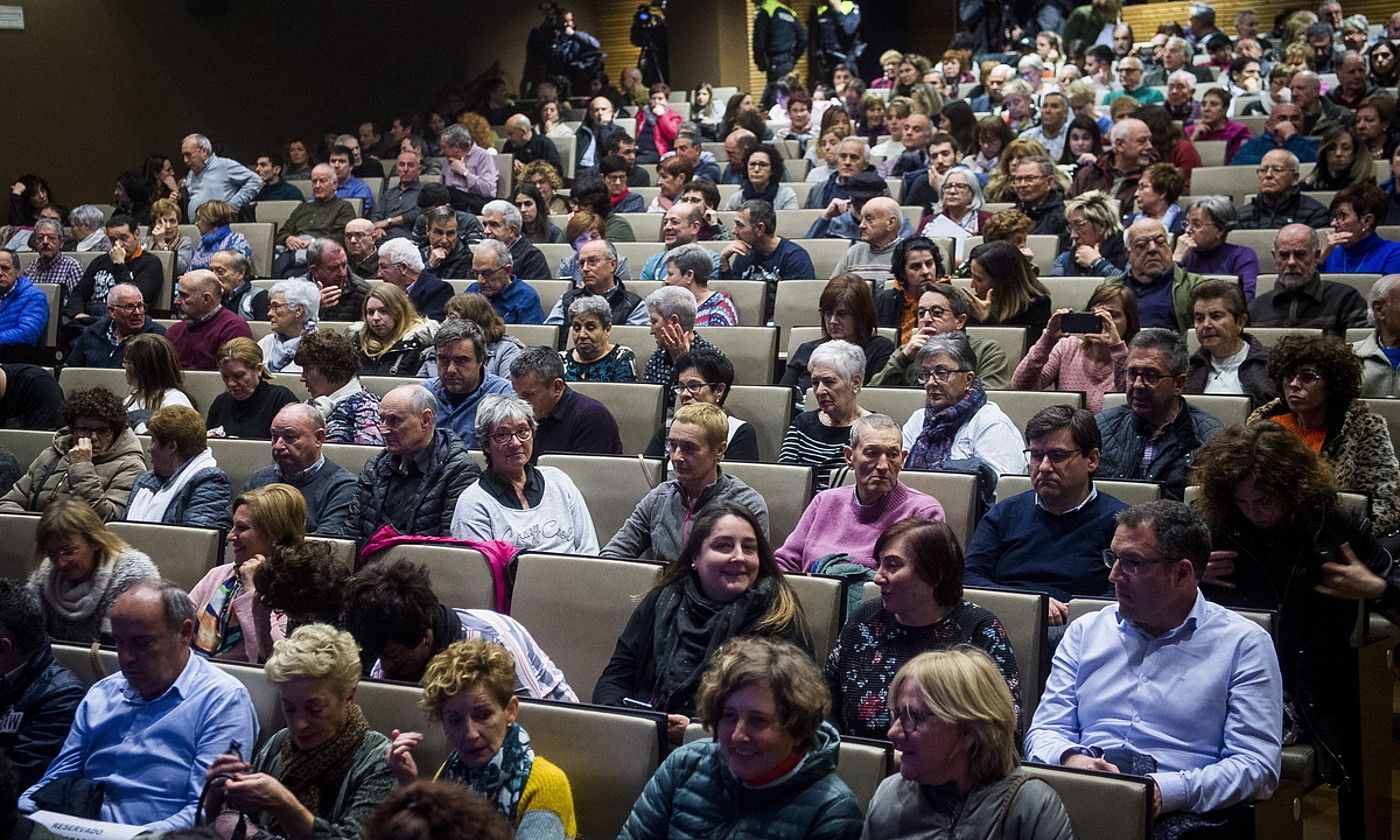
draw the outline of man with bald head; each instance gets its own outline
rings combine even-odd
[[[523,114],[514,114],[505,121],[506,141],[503,148],[504,153],[512,154],[514,171],[517,178],[521,177],[526,164],[539,160],[549,162],[560,174],[564,171],[557,148],[550,139],[535,132],[529,118]]]
[[[883,161],[877,168],[877,172],[883,177],[902,177],[905,173],[927,168],[929,160],[927,149],[929,141],[933,134],[933,125],[925,114],[913,113],[904,121],[902,134],[900,138],[902,149],[898,156]]]
[[[1377,92],[1378,87],[1369,79],[1367,61],[1360,53],[1349,50],[1342,55],[1338,67],[1338,84],[1325,95],[1324,100],[1344,109],[1349,109],[1354,112],[1365,98]]]
[[[1315,229],[1302,224],[1290,224],[1279,230],[1275,237],[1273,248],[1277,277],[1274,289],[1256,298],[1249,307],[1249,322],[1252,326],[1321,329],[1331,334],[1344,337],[1348,328],[1366,326],[1366,304],[1360,294],[1350,285],[1322,280],[1317,270],[1321,257]]]
[[[696,242],[700,237],[706,223],[703,205],[677,201],[665,213],[662,226],[662,237],[665,248],[649,257],[642,269],[638,279],[642,281],[664,280],[666,275],[665,259],[675,248]],[[720,261],[718,252],[711,250],[710,254],[713,265],[712,277],[719,277]]]
[[[73,342],[66,364],[73,367],[122,368],[127,341],[132,336],[145,333],[165,334],[165,328],[148,317],[141,290],[132,284],[122,283],[114,286],[107,294],[107,315],[85,328]]]
[[[727,135],[724,140],[724,148],[726,157],[728,161],[721,174],[720,183],[735,185],[740,184],[745,173],[744,166],[744,158],[748,150],[760,146],[760,141],[753,132],[743,128],[736,128]]]
[[[253,338],[247,321],[221,304],[222,288],[216,275],[208,269],[195,269],[178,278],[178,289],[176,293],[176,306],[182,314],[182,320],[168,329],[166,336],[175,347],[182,368],[186,370],[217,370],[217,350],[228,341],[237,337]]]
[[[1286,149],[1272,149],[1264,154],[1256,169],[1258,177],[1258,191],[1252,200],[1240,209],[1238,225],[1240,229],[1279,229],[1289,224],[1300,223],[1313,228],[1327,227],[1330,223],[1329,209],[1315,199],[1302,193],[1299,185],[1300,177],[1298,157]]]
[[[1300,106],[1292,101],[1275,104],[1266,121],[1263,132],[1241,145],[1232,161],[1234,165],[1260,163],[1266,153],[1276,150],[1289,151],[1299,162],[1316,162],[1318,152],[1318,139],[1307,136],[1303,129],[1304,117]]]
[[[1125,233],[1129,262],[1128,271],[1108,279],[1107,283],[1127,286],[1137,298],[1141,327],[1161,327],[1182,333],[1191,328],[1193,313],[1190,298],[1191,290],[1207,278],[1188,271],[1174,262],[1170,236],[1161,222],[1146,217],[1133,223]]]
[[[598,165],[606,154],[606,144],[613,135],[623,132],[622,128],[613,122],[615,109],[612,103],[604,96],[597,96],[589,102],[587,114],[576,132],[576,178],[597,174]]]
[[[1321,82],[1317,73],[1306,69],[1295,73],[1290,84],[1291,103],[1300,108],[1302,117],[1301,133],[1318,138],[1333,126],[1350,125],[1354,122],[1354,113],[1321,96]]]
[[[215,154],[210,139],[201,134],[195,133],[186,136],[181,142],[181,155],[188,172],[182,186],[182,194],[188,198],[185,206],[187,218],[193,219],[198,208],[208,201],[215,200],[225,201],[237,211],[252,202],[263,185],[262,179],[254,172],[238,162]]]
[[[345,249],[349,262],[349,271],[363,277],[376,277],[378,273],[378,256],[375,238],[375,225],[369,219],[355,218],[346,224],[344,230]]]
[[[866,201],[860,212],[860,240],[852,244],[838,262],[832,274],[833,277],[849,272],[853,272],[876,282],[878,288],[892,273],[892,254],[901,237],[902,212],[894,199],[886,196],[877,196]]]
[[[312,168],[311,179],[312,196],[295,209],[278,230],[277,243],[279,252],[273,266],[274,276],[290,276],[297,267],[306,264],[305,250],[316,238],[329,238],[342,242],[346,224],[356,216],[353,204],[336,195],[336,174],[328,164],[319,164]]]
[[[367,539],[388,524],[400,535],[449,536],[456,503],[462,492],[480,477],[480,472],[465,442],[452,430],[436,427],[437,397],[421,384],[399,386],[384,396],[380,404],[379,430],[384,442],[384,451],[366,463],[358,478],[354,511],[343,532],[350,538]]]
[[[1093,189],[1109,194],[1120,202],[1120,212],[1129,216],[1134,206],[1137,187],[1143,171],[1156,160],[1156,153],[1151,142],[1151,132],[1146,123],[1136,118],[1128,117],[1115,122],[1109,131],[1111,150],[1100,155],[1093,165],[1081,167],[1074,177],[1070,196],[1078,196]]]
[[[245,485],[242,492],[274,483],[288,484],[299,489],[306,502],[306,532],[336,536],[344,532],[350,519],[355,497],[356,477],[342,466],[326,458],[323,453],[326,436],[326,418],[316,406],[298,403],[284,406],[274,418],[270,428],[272,464],[254,472]]]

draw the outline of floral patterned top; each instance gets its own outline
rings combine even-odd
[[[565,381],[631,382],[636,382],[635,353],[625,345],[615,344],[611,351],[598,359],[590,362],[577,361],[573,350],[561,351],[565,367]]]
[[[876,599],[862,603],[851,614],[828,657],[823,673],[833,697],[833,714],[843,735],[885,739],[892,721],[887,702],[888,688],[899,669],[919,653],[969,643],[988,653],[1007,682],[1019,720],[1021,712],[1021,693],[1014,653],[1004,629],[993,613],[964,599],[940,621],[927,627],[905,627]]]

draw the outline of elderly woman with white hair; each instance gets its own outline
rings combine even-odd
[[[1049,272],[1053,276],[1098,276],[1107,277],[1121,274],[1127,265],[1126,247],[1123,241],[1119,202],[1102,191],[1090,190],[1068,200],[1065,205],[1065,213],[1069,236],[1069,248],[1057,256]]]
[[[665,272],[664,281],[666,285],[687,289],[694,295],[697,304],[695,320],[695,326],[710,326],[717,327],[738,325],[739,318],[734,300],[727,292],[711,290],[708,284],[713,270],[712,251],[697,243],[690,243],[676,247],[667,253],[664,258]]]
[[[642,380],[649,384],[670,385],[675,371],[675,360],[685,353],[694,350],[710,350],[723,353],[695,332],[697,307],[695,295],[684,288],[668,285],[653,292],[645,299],[650,321],[650,331],[658,347],[648,359]]]
[[[205,815],[232,832],[245,815],[253,820],[248,835],[260,826],[273,836],[292,838],[360,838],[379,802],[392,792],[396,781],[385,758],[392,741],[382,733],[372,730],[355,699],[361,668],[359,647],[349,633],[324,624],[310,624],[297,628],[289,637],[277,642],[263,672],[274,685],[288,726],[272,735],[249,763],[236,753],[216,757],[206,773]]]
[[[940,216],[973,235],[981,235],[983,224],[992,216],[991,212],[982,209],[986,202],[981,183],[972,169],[964,165],[957,165],[950,169],[943,177],[938,199],[932,206],[930,214],[924,217],[920,224],[921,235],[929,237],[947,235],[940,232],[941,223],[936,223]]]
[[[72,238],[76,241],[75,252],[106,252],[111,246],[104,228],[104,214],[100,208],[90,204],[77,206],[69,213],[69,223]]]
[[[913,413],[903,427],[902,441],[909,454],[904,467],[918,470],[967,469],[984,463],[998,474],[1025,474],[1024,442],[1017,427],[997,405],[987,399],[984,387],[976,372],[977,361],[965,332],[950,332],[930,337],[914,359],[926,392],[926,407]]]
[[[1260,266],[1257,254],[1252,248],[1228,243],[1225,238],[1238,226],[1238,212],[1232,201],[1225,196],[1207,195],[1197,199],[1186,212],[1185,232],[1177,238],[1173,259],[1188,272],[1203,275],[1220,275],[1240,278],[1246,302],[1254,300]]]
[[[611,340],[612,310],[607,300],[597,295],[578,296],[568,307],[569,327],[573,347],[563,352],[566,381],[637,382],[634,351],[625,345],[615,343]]]
[[[302,368],[295,361],[296,352],[303,336],[316,332],[320,302],[319,290],[313,282],[301,279],[283,279],[274,284],[269,293],[268,316],[272,331],[257,342],[263,353],[265,365],[270,372],[301,373]]]
[[[811,377],[811,391],[818,405],[817,409],[802,412],[793,420],[784,438],[778,459],[779,463],[809,466],[816,468],[819,487],[826,487],[829,472],[844,463],[844,448],[850,440],[850,428],[855,421],[872,413],[858,404],[858,397],[865,378],[866,361],[864,352],[855,344],[838,339],[825,342],[812,351],[808,366]]]
[[[537,467],[531,464],[536,423],[531,405],[518,397],[503,394],[484,397],[478,409],[475,422],[477,437],[488,464],[480,479],[467,488],[458,499],[451,525],[452,537],[482,541],[505,540],[521,551],[540,551],[595,555],[599,552],[596,534],[584,497],[566,473],[552,466]]]

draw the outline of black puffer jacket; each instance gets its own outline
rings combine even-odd
[[[86,691],[81,681],[70,671],[54,659],[48,638],[44,638],[39,647],[15,673],[0,681],[0,707],[23,715],[16,732],[0,735],[0,748],[8,757],[15,770],[20,790],[37,783],[65,742],[77,708]]]
[[[429,536],[448,536],[457,501],[463,491],[480,478],[480,471],[466,444],[455,432],[440,428],[435,431],[425,470],[415,458],[402,473],[398,467],[398,457],[385,451],[366,464],[359,475],[354,508],[347,519],[348,537],[367,539],[383,526],[390,525],[401,534]]]
[[[1164,498],[1182,500],[1189,471],[1196,452],[1223,428],[1222,422],[1210,414],[1191,406],[1183,401],[1182,408],[1168,430],[1165,442],[1159,447],[1144,471],[1141,466],[1142,456],[1150,435],[1127,404],[1100,412],[1095,418],[1102,435],[1101,461],[1095,476],[1105,479],[1137,479],[1161,482]]]

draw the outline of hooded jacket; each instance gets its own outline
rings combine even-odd
[[[56,432],[53,443],[34,460],[27,471],[0,501],[0,513],[40,512],[55,500],[71,498],[85,502],[106,522],[123,518],[130,491],[136,479],[146,468],[143,451],[139,440],[129,428],[123,430],[106,450],[94,456],[92,462],[71,463],[67,456],[75,441],[68,428]]]
[[[468,448],[459,436],[449,430],[437,428],[430,449],[411,460],[402,472],[399,467],[400,457],[385,451],[366,463],[358,479],[355,502],[347,524],[347,537],[366,540],[387,523],[401,534],[448,537],[457,501],[463,491],[480,477],[480,471]]]

